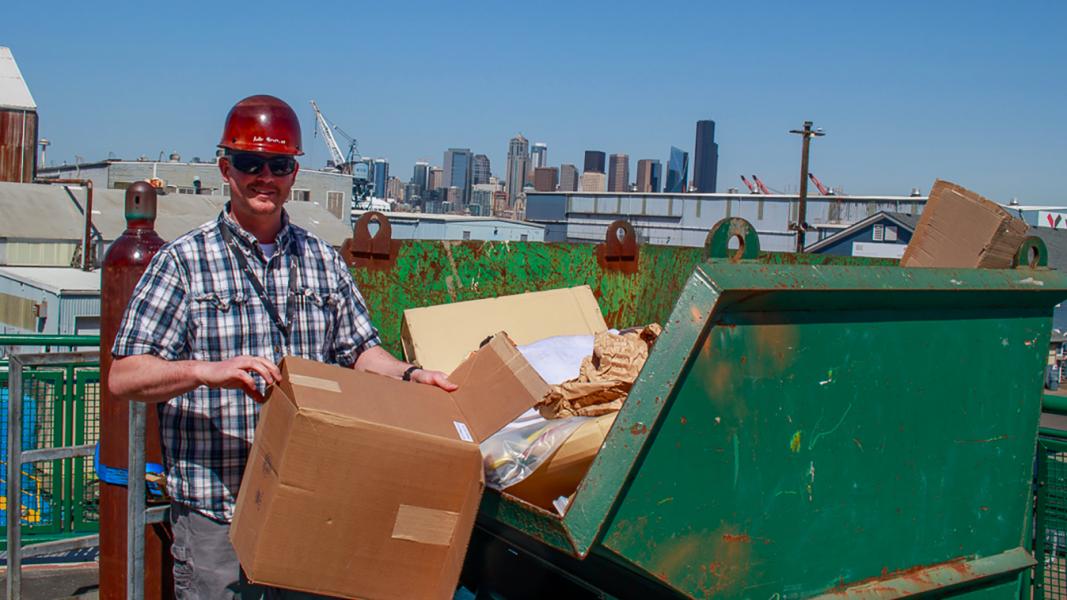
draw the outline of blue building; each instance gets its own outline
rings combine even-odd
[[[694,155],[693,184],[697,193],[715,193],[717,186],[718,146],[714,139],[715,133],[715,122],[711,120],[699,120],[696,125],[696,135]]]
[[[920,216],[895,212],[879,212],[854,224],[807,247],[805,252],[845,256],[856,256],[898,259],[902,257],[918,222]]]
[[[688,185],[688,153],[676,147],[672,146],[670,150],[670,156],[667,165],[667,172],[663,190],[664,193],[683,193],[687,191]]]
[[[469,205],[472,186],[472,176],[473,156],[470,149],[450,148],[444,153],[443,182],[443,187],[447,188],[456,187],[459,195],[458,202],[461,206]]]
[[[385,159],[375,159],[373,163],[372,181],[374,186],[372,196],[379,198],[386,198],[387,183],[389,176],[389,162]]]

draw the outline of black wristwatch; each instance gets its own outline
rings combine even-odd
[[[411,377],[414,372],[420,368],[413,365],[406,369],[402,376],[403,381],[411,381]]]

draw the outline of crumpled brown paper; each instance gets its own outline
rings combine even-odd
[[[593,356],[584,358],[578,378],[551,387],[548,393],[538,405],[539,412],[545,418],[551,419],[575,416],[599,416],[619,410],[648,357],[649,350],[662,331],[662,327],[657,324],[650,324],[642,329],[626,331],[619,333],[603,332],[595,335]]]

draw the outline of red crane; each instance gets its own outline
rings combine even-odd
[[[746,179],[744,175],[739,176],[743,182],[749,190],[751,194],[757,194],[759,193],[754,185],[747,179]]]
[[[756,175],[752,175],[753,180],[759,189],[759,193],[766,195],[771,193],[767,187]]]
[[[815,185],[818,189],[821,195],[825,196],[834,195],[834,192],[826,187],[821,182],[813,173],[809,173],[809,178]]]

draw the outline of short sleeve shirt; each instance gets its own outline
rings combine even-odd
[[[361,353],[381,343],[363,300],[341,256],[325,242],[289,222],[285,214],[272,256],[265,256],[255,238],[230,218],[228,205],[219,218],[165,245],[150,263],[134,291],[112,350],[115,357],[149,354],[168,360],[219,361],[242,355],[262,356],[276,362],[288,354],[351,368]],[[218,521],[230,522],[259,413],[259,405],[240,390],[199,388],[158,406],[169,492],[175,500]],[[239,250],[283,320],[292,315],[287,341],[233,255]],[[228,246],[220,230],[225,226],[232,233],[233,247]],[[295,263],[295,281],[290,285],[290,265]],[[266,383],[254,375],[262,393]]]

